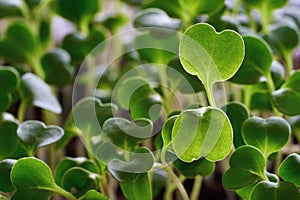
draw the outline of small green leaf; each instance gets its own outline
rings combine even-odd
[[[228,104],[222,108],[228,117],[231,123],[233,130],[233,135],[234,133],[233,139],[233,143],[235,148],[237,148],[245,144],[244,140],[243,140],[241,132],[243,123],[249,118],[250,114],[246,106],[238,102],[233,102]]]
[[[57,185],[62,186],[62,179],[65,173],[70,169],[74,167],[80,167],[89,171],[93,173],[98,173],[98,171],[96,167],[94,162],[84,157],[79,157],[75,158],[65,157],[65,158],[61,160],[59,164],[57,166],[55,171],[55,175],[54,177],[57,184]]]
[[[20,84],[20,76],[17,70],[12,67],[0,67],[0,92],[7,93],[8,93],[12,92],[18,88]]]
[[[186,163],[178,159],[173,163],[176,168],[186,177],[190,178],[194,177],[198,175],[203,176],[207,176],[213,173],[215,168],[215,164],[212,162],[211,162],[204,158],[200,158],[199,160],[191,162],[192,163]]]
[[[15,189],[16,188],[12,185],[10,177],[11,171],[11,170],[13,166],[17,161],[18,160],[9,159],[4,160],[0,161],[0,177],[1,175],[0,184],[0,191],[8,193],[9,192],[13,192]]]
[[[79,0],[55,0],[54,3],[54,7],[57,13],[63,17],[78,24],[89,22],[98,11],[100,7],[100,2],[97,0],[87,0],[83,1]]]
[[[257,37],[253,36],[245,36],[243,37],[245,44],[245,57],[243,62],[241,66],[237,72],[230,80],[230,81],[241,84],[254,84],[260,82],[263,76],[265,77],[269,76],[271,68],[271,66],[273,58],[270,47],[268,45],[265,41]]]
[[[85,194],[88,190],[92,189],[96,189],[98,186],[98,181],[97,174],[92,173],[89,171],[79,167],[73,167],[66,171],[63,176],[62,181],[63,188],[67,191],[71,192],[72,191],[76,191],[73,195],[77,197],[79,197]]]
[[[3,157],[9,157],[17,149],[19,144],[17,134],[18,123],[17,122],[3,119],[0,123],[0,139],[1,137],[0,144],[0,158]]]
[[[169,117],[164,124],[162,128],[161,133],[164,144],[164,146],[166,146],[172,142],[172,130],[176,120],[178,117],[178,115],[174,115],[174,116]]]
[[[71,82],[73,69],[69,64],[71,60],[70,55],[65,50],[61,49],[56,49],[46,53],[43,57],[41,61],[41,64],[46,76],[45,77],[45,81],[50,84],[52,84],[58,86],[64,86],[69,83]]]
[[[299,171],[300,167],[300,155],[295,153],[294,153],[290,155],[281,163],[281,164],[279,168],[279,173],[283,180],[291,182],[300,187],[300,175]]]
[[[282,118],[274,116],[265,119],[258,117],[252,117],[245,121],[242,128],[242,135],[244,140],[246,144],[254,146],[261,150],[266,157],[273,153],[278,151],[284,147],[287,143],[289,139],[291,133],[291,129],[288,123]]]
[[[233,131],[230,122],[225,113],[221,110],[217,108],[207,107],[203,107],[198,109],[189,109],[182,112],[176,120],[172,132],[172,141],[173,147],[177,156],[183,161],[187,162],[191,162],[198,159],[203,156],[210,161],[216,161],[224,159],[229,153],[232,146],[233,135]]]
[[[282,64],[275,60],[273,60],[271,68],[271,73],[272,79],[274,83],[275,89],[278,89],[285,81],[285,70]]]
[[[191,0],[187,0],[184,2],[186,7],[187,7],[190,14],[191,15],[194,17],[198,15],[199,14],[208,14],[208,15],[212,14],[218,10],[220,10],[224,5],[224,0],[205,1],[197,1]]]
[[[109,198],[104,195],[100,193],[95,190],[89,190],[88,192],[78,199],[81,200],[109,200]]]
[[[121,188],[126,198],[130,200],[138,200],[142,199],[147,200],[151,200],[152,198],[151,188],[148,175],[147,173],[143,173],[145,174],[140,174],[133,180],[129,182],[125,183],[121,183]]]
[[[241,146],[233,153],[230,159],[230,169],[226,171],[222,178],[222,182],[224,187],[229,190],[233,190],[240,189],[255,183],[260,180],[266,180],[265,173],[266,161],[263,155],[257,148],[250,146]]]
[[[3,112],[8,110],[12,103],[12,96],[10,94],[4,93],[0,93],[0,112]]]
[[[116,118],[111,118],[106,121],[103,125],[103,132],[106,137],[108,137],[113,144],[125,150],[129,150],[131,149],[146,139],[150,137],[151,137],[153,127],[152,122],[146,119],[138,119],[131,122],[126,119],[122,118],[114,117]]]
[[[52,176],[50,168],[43,162],[37,159],[32,157],[24,158],[18,160],[16,164],[13,167],[11,173],[11,180],[13,184],[17,190],[15,194],[13,195],[12,200],[18,200],[23,199],[21,200],[44,199],[49,199],[54,194],[57,189],[57,187]]]
[[[167,173],[160,169],[157,170],[154,170],[152,178],[152,185],[151,183],[152,189],[152,194],[153,198],[157,197],[160,193],[166,186],[167,182]]]
[[[32,103],[35,106],[48,110],[49,110],[55,113],[61,113],[62,109],[56,97],[52,93],[50,87],[42,80],[37,76],[31,73],[26,73],[26,74],[22,76],[22,85],[23,93],[21,97],[24,102],[25,100],[28,104]]]
[[[54,143],[61,139],[64,133],[63,129],[57,126],[51,125],[52,126],[47,126],[43,123],[39,121],[31,120],[23,122],[17,129],[17,134],[22,143],[23,142],[31,156],[33,154],[37,148],[43,147]]]
[[[181,18],[183,17],[185,13],[184,13],[180,4],[178,0],[167,1],[155,0],[149,0],[151,1],[147,1],[143,4],[143,8],[158,8],[165,11],[168,15],[172,17]]]
[[[297,187],[293,184],[289,182],[282,182],[276,183],[265,181],[261,181],[260,183],[256,185],[251,194],[251,199],[254,200],[283,200],[287,199],[292,200],[296,200],[300,199],[300,193]]]
[[[293,116],[295,115],[299,115],[300,113],[300,108],[297,106],[293,106],[296,105],[300,100],[300,90],[299,86],[300,80],[300,70],[296,70],[282,86],[281,89],[277,90],[272,93],[272,99],[274,104],[279,111],[287,115]]]
[[[181,25],[181,21],[179,19],[171,18],[166,14],[163,10],[155,8],[148,8],[150,9],[145,9],[139,12],[135,17],[134,22],[134,26],[137,28],[151,27],[152,29],[153,27],[160,28],[164,28],[173,30],[177,30],[179,29]]]
[[[187,29],[180,42],[179,49],[180,60],[185,70],[189,73],[198,77],[202,82],[205,87],[212,106],[214,105],[212,94],[212,85],[216,82],[228,80],[230,78],[237,72],[243,60],[245,51],[244,48],[244,43],[242,37],[232,30],[225,30],[219,33],[218,34],[211,25],[203,23],[196,24]],[[230,44],[227,43],[231,40]]]
[[[0,0],[0,18],[2,18],[10,16],[17,16],[21,14],[21,11],[23,3],[22,0]]]

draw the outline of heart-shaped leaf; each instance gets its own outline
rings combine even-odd
[[[296,105],[300,100],[300,91],[299,87],[300,79],[300,70],[298,70],[294,72],[282,86],[281,89],[277,90],[272,93],[272,99],[274,104],[279,111],[285,114],[293,116],[294,115],[299,115],[300,113],[300,108],[297,106],[293,106]]]
[[[241,146],[233,153],[230,159],[230,169],[226,171],[222,178],[222,182],[224,187],[229,190],[233,190],[240,189],[255,183],[260,180],[267,180],[265,173],[266,161],[263,155],[257,148],[250,146]]]
[[[145,148],[139,148],[132,152],[124,152],[124,154],[128,154],[129,160],[124,161],[119,159],[114,159],[109,162],[107,167],[108,167],[109,172],[113,175],[115,179],[122,183],[125,182],[129,182],[135,179],[138,175],[139,174],[147,172],[153,167],[154,161],[154,157],[150,150]]]
[[[148,175],[147,173],[142,173],[144,174],[139,174],[135,179],[129,182],[123,183],[120,184],[122,190],[126,198],[132,200],[141,200],[139,199],[151,200],[152,198],[151,188]]]
[[[54,3],[54,7],[57,13],[63,17],[79,25],[82,23],[86,23],[89,22],[98,11],[100,7],[100,2],[97,0],[87,0],[83,1],[77,0],[55,0]]]
[[[62,109],[57,99],[52,93],[50,87],[42,80],[37,76],[31,73],[26,73],[26,74],[22,76],[22,93],[21,97],[23,101],[27,102],[29,104],[33,104],[33,105],[44,109],[49,110],[55,113],[61,113]]]
[[[181,25],[181,21],[179,19],[171,18],[166,14],[163,10],[155,8],[148,8],[150,9],[145,9],[139,12],[135,17],[134,21],[134,25],[136,28],[151,27],[164,28],[173,30],[177,30],[179,29]]]
[[[88,192],[78,199],[81,200],[109,200],[109,198],[104,195],[100,193],[95,190],[89,190]]]
[[[266,157],[273,153],[278,151],[284,147],[287,143],[289,139],[291,133],[291,129],[287,121],[279,117],[273,116],[265,119],[258,117],[252,117],[245,121],[242,128],[242,135],[244,140],[246,144],[254,146],[261,150]]]
[[[45,80],[47,83],[59,86],[63,86],[71,82],[73,69],[69,64],[71,60],[70,55],[65,50],[61,49],[56,49],[46,53],[43,57],[41,61],[42,67],[45,73]]]
[[[241,84],[254,84],[260,82],[262,77],[269,77],[273,58],[270,48],[266,42],[259,38],[254,36],[244,36],[243,39],[244,39],[245,47],[245,57],[243,62],[241,66],[237,72],[230,80],[230,81]]]
[[[289,182],[282,182],[276,183],[265,181],[261,181],[252,191],[250,199],[257,200],[281,200],[286,199],[295,200],[300,199],[300,193],[297,187],[293,184]]]
[[[281,163],[281,164],[279,168],[279,173],[283,180],[288,181],[293,183],[299,187],[300,185],[300,175],[299,171],[300,167],[300,155],[295,153],[294,153],[290,155]]]
[[[98,187],[98,179],[97,174],[92,173],[89,171],[79,167],[73,167],[71,168],[65,172],[62,178],[62,183],[63,187],[65,190],[70,192],[75,190],[74,196],[79,197],[85,194],[88,190],[93,189],[97,189]]]
[[[1,175],[0,184],[0,191],[8,193],[9,192],[13,192],[15,189],[16,188],[12,185],[10,177],[11,171],[11,170],[13,166],[17,161],[18,160],[9,159],[4,160],[0,161],[0,177]]]
[[[152,122],[146,119],[138,119],[131,122],[126,119],[122,118],[120,118],[114,117],[116,118],[111,118],[106,121],[103,125],[103,132],[106,137],[108,137],[113,144],[125,150],[129,150],[131,149],[140,143],[144,140],[150,137],[151,137],[153,127]]]
[[[32,120],[31,120],[23,122],[17,129],[17,134],[22,143],[26,146],[29,156],[33,155],[36,149],[42,147],[52,144],[56,142],[60,139],[61,139],[64,133],[63,129],[57,126],[52,125],[50,126],[46,126],[43,122]]]
[[[249,118],[250,114],[246,106],[238,102],[233,102],[228,104],[222,108],[228,117],[231,123],[233,130],[233,135],[234,133],[233,139],[233,143],[235,148],[237,148],[245,144],[244,140],[243,140],[241,132],[243,123]]]
[[[204,158],[200,158],[199,160],[194,161],[190,163],[186,163],[178,159],[173,163],[176,168],[186,177],[190,178],[194,177],[198,175],[203,176],[207,176],[213,173],[215,168],[215,164],[212,162],[211,162]]]
[[[211,106],[215,105],[212,92],[212,85],[216,82],[228,80],[230,78],[237,72],[244,58],[244,43],[242,37],[232,30],[225,30],[219,33],[218,34],[210,24],[201,23],[192,26],[186,30],[180,42],[179,48],[180,60],[185,70],[189,73],[198,77],[202,82],[206,90]],[[230,44],[227,43],[231,40]]]
[[[210,161],[216,161],[224,159],[228,154],[232,146],[233,135],[233,131],[229,120],[226,115],[221,109],[209,107],[204,107],[197,109],[189,109],[182,112],[178,117],[175,122],[174,126],[172,130],[172,141],[173,147],[177,156],[183,161],[187,162],[191,162],[198,159],[203,156]]]
[[[40,199],[49,199],[54,194],[57,189],[57,187],[52,176],[50,168],[43,162],[37,159],[32,157],[24,158],[18,160],[14,165],[11,172],[11,180],[13,184],[17,190],[15,194],[13,195],[12,200],[17,200],[21,199],[25,200]]]
[[[2,119],[1,121],[0,119],[0,139],[1,137],[0,144],[0,158],[3,157],[8,157],[15,152],[18,147],[19,144],[17,134],[17,130],[18,126],[17,122],[16,122],[9,120]]]
[[[12,92],[19,87],[20,83],[20,76],[17,70],[12,67],[0,67],[0,92],[6,93],[10,93]]]
[[[84,157],[80,157],[74,158],[67,157],[60,161],[60,162],[57,166],[55,172],[55,177],[54,177],[57,184],[57,185],[62,186],[62,179],[65,173],[70,169],[74,167],[79,167],[87,170],[91,172],[96,174],[99,173],[96,167],[94,162]]]
[[[23,62],[27,61],[31,62],[32,57],[35,55],[36,43],[35,38],[29,27],[25,22],[21,21],[15,21],[7,28],[4,40],[0,41],[0,55],[1,55],[6,59],[12,62]]]
[[[10,16],[16,16],[21,14],[22,6],[22,0],[0,0],[0,18],[2,18]]]

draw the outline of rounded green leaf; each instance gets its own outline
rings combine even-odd
[[[275,60],[272,63],[271,69],[271,73],[272,79],[274,83],[275,88],[278,89],[285,81],[285,70],[282,64]]]
[[[83,22],[89,22],[98,11],[100,7],[100,2],[97,0],[87,0],[83,1],[79,0],[55,0],[54,3],[54,7],[57,13],[63,17],[78,24],[82,23]]]
[[[254,36],[244,36],[243,39],[244,39],[245,47],[245,57],[243,62],[241,66],[237,72],[230,80],[230,81],[241,84],[254,84],[260,82],[263,76],[265,77],[269,75],[273,58],[270,48],[266,42],[258,37]]]
[[[89,190],[88,192],[78,199],[81,200],[109,200],[109,198],[104,195],[100,193],[95,190]]]
[[[177,30],[179,29],[181,25],[181,21],[178,19],[174,18],[170,18],[163,10],[155,8],[148,8],[150,9],[145,9],[139,12],[135,17],[134,22],[134,26],[137,28],[150,27],[165,28],[173,30]]]
[[[22,158],[18,160],[13,167],[11,173],[11,180],[13,184],[16,188],[17,192],[13,195],[12,200],[17,200],[21,199],[25,200],[40,199],[49,199],[56,191],[57,187],[52,176],[50,168],[42,161],[32,157]]]
[[[232,127],[229,120],[226,115],[221,109],[210,107],[203,107],[198,109],[189,109],[182,112],[178,117],[175,122],[172,132],[172,141],[173,147],[177,156],[183,161],[187,162],[191,162],[198,159],[203,156],[210,161],[216,161],[224,159],[229,153],[232,147],[233,133]]]
[[[43,69],[45,73],[45,81],[50,84],[52,84],[58,86],[63,86],[71,82],[73,69],[69,64],[71,60],[70,55],[65,50],[61,49],[56,49],[46,53],[42,58],[41,63]]]
[[[235,148],[237,148],[240,146],[244,145],[245,143],[242,137],[241,130],[242,132],[242,126],[245,121],[249,118],[250,114],[246,106],[238,102],[231,102],[222,108],[228,117],[231,123],[233,130],[233,143]]]
[[[8,110],[12,103],[12,96],[10,94],[4,93],[0,93],[0,112],[4,112],[4,111]]]
[[[279,168],[279,173],[283,180],[291,182],[300,187],[300,171],[299,173],[300,165],[300,155],[295,153],[294,153],[290,155],[281,163],[281,164]]]
[[[299,86],[300,80],[300,70],[298,70],[294,72],[282,86],[281,89],[277,90],[272,93],[272,99],[274,104],[279,111],[287,115],[291,115],[291,116],[300,114],[300,109],[297,105],[300,100],[300,90]]]
[[[129,150],[133,148],[140,143],[151,136],[153,127],[152,122],[146,119],[137,119],[131,122],[126,119],[117,117],[113,118],[111,118],[106,121],[103,125],[103,132],[106,137],[109,138],[112,143],[117,146],[125,150]]]
[[[62,179],[62,184],[64,189],[70,192],[75,190],[76,192],[73,196],[79,197],[85,194],[88,190],[92,189],[96,189],[98,186],[98,181],[97,174],[92,173],[87,170],[84,169],[79,167],[73,167],[65,172]]]
[[[143,5],[143,8],[158,8],[165,11],[169,16],[178,18],[182,18],[185,13],[183,11],[178,0],[169,1],[153,0],[148,0],[150,1],[146,1]]]
[[[12,67],[0,67],[0,92],[7,93],[13,92],[13,91],[19,87],[20,83],[20,76],[17,70]]]
[[[252,6],[256,8],[263,9],[263,7],[268,7],[266,8],[272,9],[279,8],[285,5],[288,1],[286,0],[243,0],[247,5]]]
[[[0,139],[1,137],[0,144],[0,158],[9,156],[17,149],[19,144],[18,142],[17,131],[18,125],[16,122],[7,120],[2,120],[4,121],[0,122]]]
[[[266,180],[265,173],[266,161],[263,155],[257,148],[250,146],[241,146],[233,153],[230,159],[230,169],[225,172],[222,179],[223,186],[227,189],[232,190],[240,189],[250,185],[260,180]]]
[[[22,143],[25,145],[29,153],[35,153],[33,152],[38,148],[46,146],[54,143],[61,139],[64,134],[64,133],[63,129],[57,126],[52,125],[50,126],[46,126],[43,122],[32,120],[31,120],[23,122],[17,129],[17,134]]]
[[[50,87],[42,80],[37,76],[31,73],[26,73],[26,74],[22,76],[22,94],[21,96],[22,100],[28,102],[29,104],[31,103],[35,106],[48,110],[49,110],[55,113],[61,113],[62,109],[57,99],[53,93],[52,92]]]
[[[176,168],[186,177],[190,178],[194,177],[198,175],[203,176],[207,176],[213,173],[215,168],[215,164],[212,162],[211,162],[204,158],[200,158],[199,160],[194,161],[190,163],[186,163],[178,159],[173,163]]]
[[[22,0],[0,0],[0,18],[2,18],[10,16],[16,16],[21,14],[22,4],[23,3]]]
[[[175,115],[170,117],[169,117],[164,124],[162,128],[161,133],[164,145],[165,146],[166,146],[172,142],[172,130],[176,120],[178,116],[179,115]]]
[[[179,49],[180,59],[185,70],[189,73],[198,77],[206,87],[211,87],[213,83],[227,80],[233,76],[237,71],[242,63],[244,56],[244,43],[242,37],[232,30],[225,30],[219,33],[218,34],[210,24],[201,23],[192,26],[186,30],[180,42]]]
[[[11,170],[13,166],[17,161],[18,160],[7,159],[5,160],[0,161],[0,177],[1,175],[0,184],[0,191],[8,193],[9,192],[13,192],[15,189],[16,188],[12,185],[10,177],[11,171]]]
[[[292,200],[296,200],[300,199],[300,193],[297,187],[293,184],[289,182],[282,182],[276,183],[265,181],[263,181],[256,185],[251,194],[251,199],[254,200],[285,200],[287,199]]]
[[[265,119],[258,117],[252,117],[245,121],[242,128],[242,135],[244,140],[246,144],[254,146],[261,150],[266,157],[267,157],[271,154],[280,150],[286,145],[289,139],[291,132],[290,126],[287,121],[279,117],[273,116]]]

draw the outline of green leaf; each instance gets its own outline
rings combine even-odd
[[[243,62],[241,66],[237,72],[230,80],[230,81],[241,84],[254,84],[260,82],[261,82],[262,77],[268,77],[270,73],[272,61],[273,59],[272,53],[270,48],[266,42],[258,37],[254,36],[244,36],[243,39],[244,39],[245,47],[245,57]]]
[[[13,192],[15,189],[11,182],[10,176],[11,172],[11,170],[13,166],[17,161],[18,160],[9,159],[4,160],[0,161],[0,177],[1,175],[0,184],[0,191],[8,193],[9,192]]]
[[[222,108],[223,111],[225,112],[229,119],[233,129],[233,143],[235,148],[237,148],[240,146],[244,145],[245,143],[242,137],[241,130],[242,132],[242,126],[245,121],[249,118],[250,114],[246,106],[238,102],[231,102]]]
[[[20,76],[17,70],[12,67],[0,67],[0,92],[7,93],[8,93],[12,92],[18,88],[20,84]]]
[[[13,153],[15,152],[18,147],[19,144],[17,134],[18,123],[14,121],[8,120],[2,119],[4,120],[0,120],[0,139],[1,137],[0,144],[0,158],[3,157],[8,157]]]
[[[106,121],[103,125],[103,132],[106,137],[108,137],[113,144],[125,150],[129,150],[131,149],[143,141],[151,136],[153,128],[152,122],[146,119],[137,119],[131,122],[126,119],[117,117],[113,118],[111,118]]]
[[[12,96],[8,93],[0,93],[0,112],[3,112],[8,110],[12,103]]]
[[[282,86],[281,89],[277,90],[272,93],[272,99],[274,104],[279,111],[287,115],[293,116],[295,115],[299,115],[300,113],[300,108],[296,106],[293,105],[296,105],[300,100],[300,90],[299,86],[300,80],[300,70],[296,70],[288,79]]]
[[[109,200],[109,198],[104,195],[100,193],[95,190],[89,190],[88,192],[78,199],[81,200]]]
[[[185,3],[186,8],[193,17],[195,17],[199,14],[206,14],[210,15],[224,7],[224,0],[205,1],[197,1],[191,0],[187,0],[183,2]]]
[[[52,125],[48,126],[47,126],[42,122],[34,120],[24,121],[17,129],[17,134],[22,143],[25,145],[30,155],[33,155],[36,149],[42,147],[52,144],[56,142],[60,139],[61,139],[64,133],[63,129],[57,126]]]
[[[97,0],[87,0],[83,1],[79,0],[55,0],[54,3],[54,7],[57,13],[63,17],[78,24],[85,23],[89,22],[98,11],[100,7],[100,2]]]
[[[150,150],[146,148],[139,148],[132,152],[124,152],[124,159],[125,161],[118,159],[112,159],[108,164],[108,169],[115,179],[122,183],[125,182],[129,182],[135,179],[138,175],[139,174],[144,173],[148,171],[153,167],[154,161],[154,157]],[[126,159],[126,154],[130,158]]]
[[[240,189],[235,190],[236,193],[243,199],[250,199],[250,196],[254,187],[255,187],[257,183],[253,183],[255,184],[251,184]]]
[[[280,117],[273,116],[265,119],[258,117],[252,117],[245,121],[242,128],[242,135],[244,140],[246,144],[254,146],[261,150],[266,157],[267,157],[271,154],[280,150],[286,145],[289,139],[291,132],[290,126],[287,121]]]
[[[26,73],[26,74],[22,76],[22,86],[23,92],[21,97],[24,102],[25,100],[28,104],[32,104],[35,106],[51,111],[55,113],[61,113],[62,109],[57,99],[53,94],[51,91],[50,87],[42,80],[37,76],[31,73]]]
[[[55,171],[55,175],[54,177],[57,184],[57,185],[62,186],[62,179],[65,173],[70,169],[74,167],[80,167],[89,171],[96,174],[98,173],[98,171],[94,162],[84,157],[78,157],[76,158],[64,157],[57,166]]]
[[[171,18],[166,14],[163,10],[155,8],[148,8],[150,9],[145,9],[140,11],[135,17],[134,22],[134,26],[137,28],[151,27],[152,29],[153,27],[160,28],[164,28],[173,30],[177,30],[179,29],[181,25],[181,21],[179,19]]]
[[[300,199],[300,193],[296,186],[293,184],[289,182],[282,182],[276,183],[265,181],[263,181],[256,185],[251,194],[251,199],[256,200],[283,200],[287,199],[292,200],[296,200]]]
[[[194,161],[190,163],[186,163],[178,159],[173,163],[176,168],[186,177],[190,178],[194,177],[198,175],[203,176],[207,176],[213,173],[215,168],[215,164],[212,162],[211,162],[204,158],[200,158],[199,160]]]
[[[174,116],[169,117],[164,124],[162,128],[161,133],[164,144],[164,146],[166,146],[172,142],[172,130],[176,120],[178,117],[178,115],[174,115]]]
[[[273,60],[271,68],[271,74],[273,82],[276,90],[277,89],[285,82],[285,70],[282,64],[275,60]]]
[[[300,185],[300,175],[299,171],[300,167],[300,155],[298,154],[294,153],[290,155],[281,163],[281,164],[279,168],[279,173],[283,180],[293,183],[299,187]]]
[[[152,185],[151,183],[152,189],[152,197],[154,198],[158,196],[162,190],[166,187],[167,181],[167,173],[160,169],[157,170],[154,170],[152,178]]]
[[[10,24],[6,31],[5,37],[4,40],[0,41],[0,55],[1,55],[6,59],[12,62],[20,62],[31,61],[33,55],[34,57],[36,48],[36,43],[35,38],[29,27],[25,22],[21,21],[14,21],[14,22]]]
[[[65,50],[61,49],[55,49],[53,50],[48,52],[42,57],[41,64],[46,76],[45,75],[45,80],[47,83],[55,85],[60,87],[65,85],[71,82],[73,69],[69,64],[71,60],[70,55]]]
[[[79,197],[83,195],[89,190],[98,188],[98,181],[97,174],[92,173],[89,171],[79,167],[73,167],[71,168],[65,172],[62,178],[62,184],[64,189],[70,192],[75,190],[76,191],[73,195],[77,197]]]
[[[151,188],[148,175],[147,173],[143,173],[145,174],[140,174],[133,180],[129,182],[125,183],[121,183],[121,188],[126,198],[130,200],[141,200],[139,199],[151,200],[152,198]]]
[[[2,18],[10,16],[17,16],[21,14],[22,6],[22,0],[0,0],[0,18]]]
[[[37,159],[32,157],[24,158],[19,159],[12,169],[11,174],[11,180],[13,184],[17,190],[15,194],[13,195],[12,200],[17,200],[21,199],[25,200],[40,199],[49,199],[54,194],[57,189],[57,187],[53,179],[50,168],[43,162]]]
[[[33,8],[39,5],[39,3],[43,0],[25,0],[25,1],[30,8]]]
[[[216,161],[224,159],[229,153],[231,149],[232,145],[233,135],[233,131],[229,120],[226,115],[221,109],[209,107],[203,107],[198,109],[189,109],[182,112],[176,120],[172,132],[172,141],[173,147],[177,156],[183,161],[187,162],[191,162],[198,159],[203,156],[210,161]]]
[[[257,148],[250,146],[241,146],[233,153],[230,159],[230,169],[226,171],[222,178],[222,182],[224,187],[229,190],[233,190],[240,189],[255,183],[260,180],[266,180],[265,173],[266,161],[263,155]]]
[[[216,82],[228,80],[230,78],[237,72],[243,60],[245,51],[244,50],[244,43],[242,37],[232,30],[225,30],[219,33],[218,34],[211,25],[203,23],[196,24],[187,29],[180,42],[179,49],[180,60],[185,70],[189,73],[198,77],[202,82],[206,89],[206,91],[210,100],[210,104],[214,105],[212,94],[212,85]],[[229,45],[228,41],[231,41]]]

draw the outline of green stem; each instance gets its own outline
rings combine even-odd
[[[264,3],[260,11],[262,26],[262,30],[263,34],[268,35],[269,33],[269,23],[271,20],[271,13],[269,9],[268,8],[268,4],[266,3]]]
[[[187,193],[184,187],[181,182],[171,169],[169,167],[165,167],[164,170],[169,176],[171,180],[175,183],[178,189],[181,196],[182,196],[183,200],[189,200],[188,194]]]
[[[233,10],[233,14],[234,16],[238,16],[239,12],[239,9],[242,2],[241,0],[236,0]]]
[[[55,191],[56,193],[64,197],[65,197],[69,200],[79,200],[77,198],[70,193],[57,186],[57,187]]]
[[[213,93],[212,84],[204,84],[204,85],[206,92],[208,100],[210,106],[215,107],[217,107]],[[208,87],[209,86],[211,87]]]
[[[200,194],[202,183],[202,177],[199,175],[195,177],[194,183],[191,195],[191,200],[197,200]]]
[[[24,120],[26,109],[26,107],[27,105],[25,101],[21,101],[21,103],[18,109],[18,113],[17,116],[19,123],[22,123]]]
[[[271,72],[269,73],[266,75],[265,75],[267,79],[266,84],[267,82],[268,89],[270,93],[271,96],[272,94],[275,90],[275,86],[271,75]],[[282,114],[278,111],[274,105],[272,105],[272,109],[275,115],[278,116],[282,116]]]
[[[290,76],[293,69],[293,62],[292,57],[290,53],[283,53],[284,60],[286,65],[286,77],[288,78]]]
[[[250,26],[253,31],[254,29],[254,32],[257,32],[257,25],[255,20],[251,13],[251,10],[247,10],[246,12],[248,16]]]

